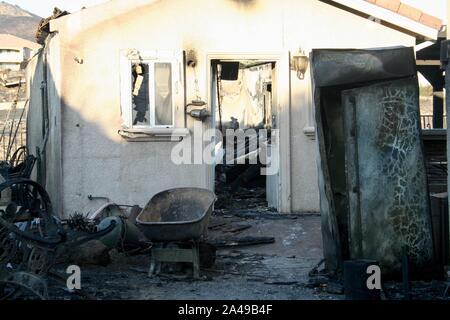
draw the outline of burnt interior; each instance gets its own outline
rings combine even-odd
[[[326,159],[329,170],[331,188],[332,192],[341,244],[340,250],[343,260],[349,260],[348,227],[349,209],[345,168],[345,152],[344,137],[343,106],[341,102],[341,94],[344,89],[337,87],[321,88],[321,103],[320,107],[323,116],[322,121],[327,156]]]
[[[275,63],[253,60],[228,61],[216,60],[212,62],[216,105],[216,129],[222,133],[223,140],[215,143],[222,143],[223,149],[223,162],[215,166],[215,191],[218,197],[217,207],[247,203],[249,198],[260,207],[268,207],[266,199],[267,195],[266,175],[260,174],[265,165],[261,160],[259,151],[262,146],[260,138],[260,129],[266,129],[268,143],[270,143],[270,134],[273,126],[272,119],[272,75]],[[229,129],[242,131],[245,135],[245,146],[236,136],[232,142],[226,133]],[[227,144],[234,144],[234,148],[226,148]],[[245,158],[245,163],[239,162],[238,158]],[[257,77],[256,82],[248,79],[252,77]],[[253,117],[249,120],[248,114],[253,112]],[[255,146],[258,153],[255,161]],[[238,199],[244,202],[234,201]]]

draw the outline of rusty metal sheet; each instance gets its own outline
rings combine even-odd
[[[349,250],[351,259],[373,259],[378,260],[385,274],[396,274],[401,268],[403,247],[407,247],[412,264],[417,268],[424,267],[432,263],[433,255],[430,208],[424,158],[420,133],[419,96],[417,83],[415,77],[343,91],[344,126],[349,214]]]
[[[418,87],[413,48],[391,48],[376,50],[313,50],[311,59],[314,88],[319,156],[318,162],[324,254],[328,271],[335,273],[342,273],[343,261],[353,259],[364,259],[379,260],[385,275],[396,275],[401,272],[402,248],[407,246],[414,270],[423,270],[433,259],[433,249],[429,200],[419,118]]]

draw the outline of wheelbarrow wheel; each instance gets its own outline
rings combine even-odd
[[[45,189],[37,183],[31,180],[23,179],[14,179],[0,184],[0,188],[1,202],[6,206],[6,210],[0,210],[0,217],[4,220],[15,225],[20,229],[35,237],[42,238],[56,237],[60,230],[60,226],[53,216],[53,210],[49,196]]]

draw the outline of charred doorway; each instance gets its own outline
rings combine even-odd
[[[278,173],[272,174],[267,168],[274,163],[273,158],[278,156],[278,148],[274,145],[278,142],[273,138],[276,127],[276,110],[272,106],[276,96],[274,86],[275,62],[256,60],[211,60],[212,98],[214,114],[213,119],[213,125],[216,130],[216,162],[214,166],[215,191],[219,198],[218,206],[233,206],[265,210],[278,211]]]

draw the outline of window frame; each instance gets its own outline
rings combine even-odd
[[[177,107],[176,100],[178,76],[176,72],[178,67],[178,60],[174,57],[162,56],[160,59],[156,54],[155,56],[133,57],[129,53],[125,54],[121,54],[121,99],[122,127],[130,129],[146,130],[151,129],[172,129],[176,128],[176,111]],[[148,65],[149,77],[149,98],[149,124],[145,124],[133,125],[133,98],[132,67],[134,63],[142,63]],[[171,112],[172,120],[170,125],[156,125],[156,102],[155,65],[158,63],[165,63],[170,64],[171,70]]]

